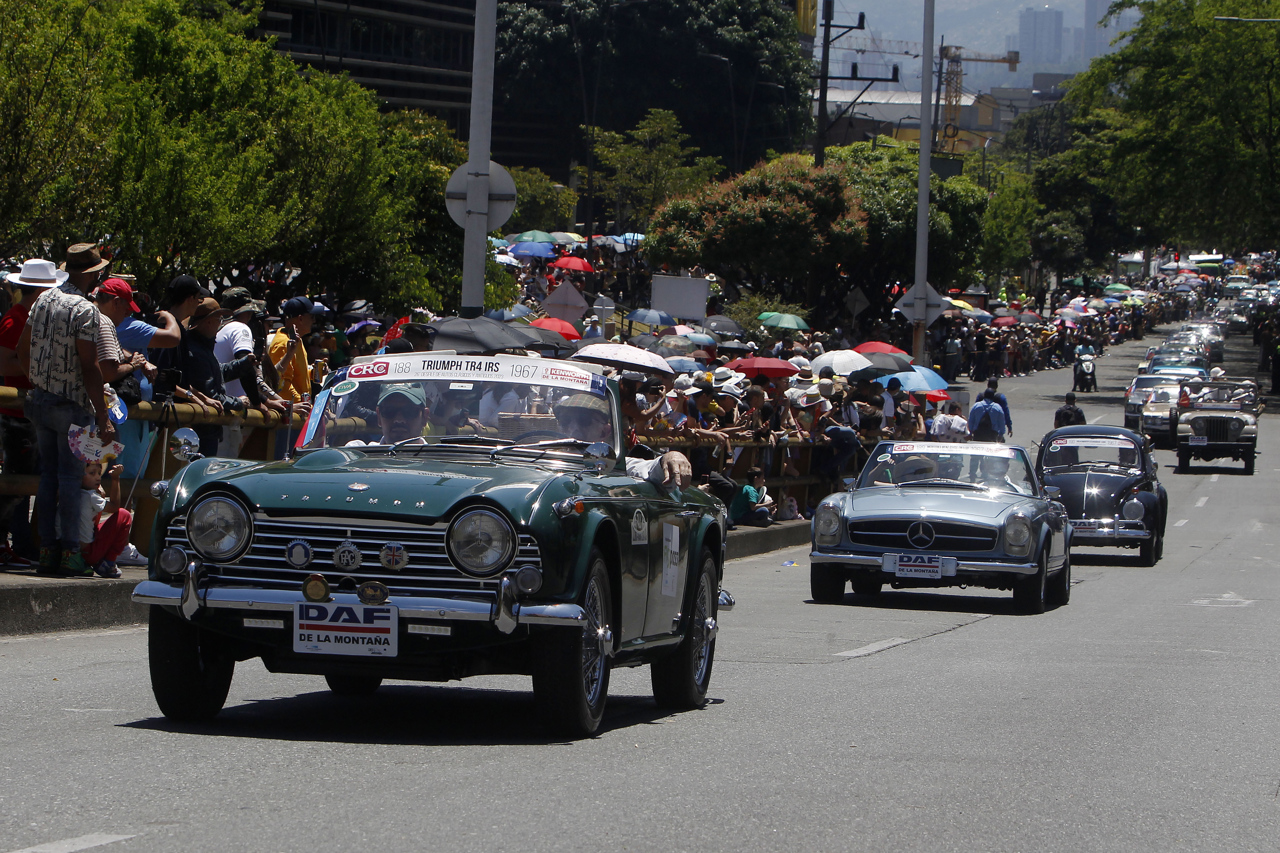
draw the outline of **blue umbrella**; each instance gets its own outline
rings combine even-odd
[[[707,346],[713,346],[719,343],[718,339],[709,334],[695,332],[691,332],[682,336],[697,344]]]
[[[902,384],[903,390],[909,392],[923,392],[948,389],[949,384],[941,375],[929,368],[918,366],[909,371],[893,374],[880,381],[885,382],[892,378],[898,378]]]
[[[963,317],[974,319],[981,323],[985,323],[989,322],[994,318],[991,313],[977,309],[971,310],[962,310]]]
[[[518,257],[551,258],[555,258],[556,255],[552,244],[545,243],[525,242],[513,244],[508,250],[508,254]]]
[[[1189,285],[1183,284],[1175,287],[1173,292],[1180,292],[1184,293],[1193,291]]]
[[[1121,300],[1109,297],[1105,299],[1104,298],[1104,302],[1115,304],[1120,304]]]
[[[645,239],[645,235],[643,234],[632,232],[628,232],[616,238],[625,245],[632,247],[636,246]]]
[[[522,304],[517,304],[504,309],[495,309],[484,312],[485,316],[502,322],[506,322],[524,317],[532,312],[532,309]]]
[[[495,247],[506,247],[511,244],[506,240],[498,237],[489,236],[488,238],[491,244]]]
[[[705,371],[705,366],[694,359],[686,356],[675,356],[666,358],[667,363],[678,373],[690,373]]]
[[[675,324],[674,318],[664,312],[649,308],[636,309],[626,315],[625,319],[637,322],[660,326],[671,326]]]

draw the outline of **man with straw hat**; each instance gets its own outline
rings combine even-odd
[[[108,413],[97,349],[100,321],[99,310],[85,296],[105,264],[92,244],[75,244],[67,252],[66,270],[55,270],[51,261],[36,259],[25,261],[20,272],[8,275],[10,284],[43,286],[46,290],[33,303],[29,320],[18,345],[18,356],[33,385],[26,398],[25,413],[34,425],[42,463],[37,498],[41,544],[38,571],[43,574],[73,577],[92,577],[93,571],[81,553],[78,533],[84,464],[73,452],[67,439],[71,427],[96,423],[100,440],[105,444],[115,439],[115,430]],[[61,545],[57,531],[62,530]]]

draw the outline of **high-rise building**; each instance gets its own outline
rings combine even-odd
[[[1048,6],[1038,8],[1028,7],[1019,14],[1019,48],[1023,62],[1035,65],[1059,65],[1063,59],[1063,13]]]
[[[370,89],[388,106],[418,108],[437,116],[464,135],[469,113],[474,21],[474,0],[356,0],[340,3],[311,0],[264,0],[258,33],[277,38],[277,48],[299,63],[332,73],[347,72],[353,80]]]

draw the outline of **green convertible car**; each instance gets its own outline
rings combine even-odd
[[[617,385],[593,365],[522,357],[419,353],[362,358],[332,376],[316,400],[291,459],[268,463],[198,457],[154,491],[163,500],[153,536],[149,575],[132,596],[150,607],[149,655],[153,691],[164,716],[179,720],[208,719],[222,710],[236,662],[260,657],[269,671],[323,675],[336,694],[368,694],[386,679],[442,681],[484,674],[531,674],[536,703],[551,728],[580,736],[595,732],[603,714],[611,667],[649,664],[655,698],[663,707],[696,708],[705,702],[715,651],[717,613],[733,603],[720,589],[727,524],[724,504],[701,490],[663,483],[666,469],[685,461],[674,455],[646,459],[624,452]]]

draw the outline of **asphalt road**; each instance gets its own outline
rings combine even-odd
[[[1274,674],[1280,653],[1275,506],[1280,430],[1269,415],[1263,426],[1257,476],[1241,476],[1238,463],[1175,474],[1172,453],[1159,452],[1171,504],[1165,558],[1155,569],[1138,567],[1135,552],[1077,551],[1072,603],[1042,616],[1015,616],[1008,594],[981,591],[885,592],[871,605],[850,593],[840,607],[809,604],[805,548],[730,563],[726,581],[740,605],[722,618],[710,706],[698,712],[669,715],[653,708],[646,669],[616,671],[603,732],[594,740],[548,741],[534,722],[527,679],[484,678],[447,686],[391,684],[369,700],[342,699],[328,694],[320,678],[269,675],[257,662],[239,666],[227,710],[212,726],[180,727],[161,720],[149,692],[143,629],[0,639],[0,850],[208,851],[421,849],[426,850],[868,850],[1054,851],[1275,850],[1280,844],[1280,693]],[[1061,370],[1007,381],[1018,441],[1043,436],[1071,378]],[[1100,393],[1080,396],[1089,419],[1121,423],[1120,390],[1136,364],[1139,345],[1130,343],[1100,362]]]

